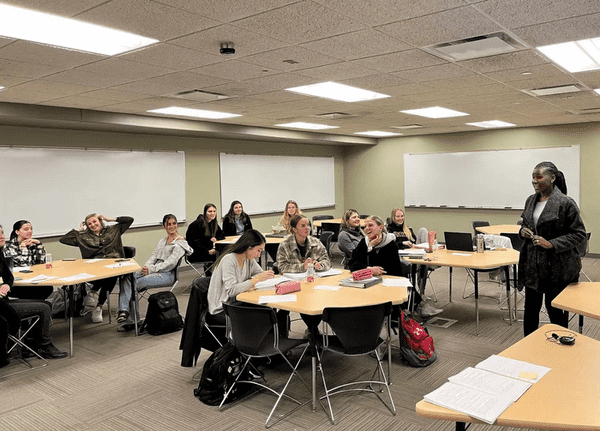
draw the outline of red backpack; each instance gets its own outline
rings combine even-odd
[[[400,334],[400,345],[402,358],[410,365],[416,367],[424,367],[429,365],[435,361],[437,357],[434,346],[433,339],[425,329],[407,312],[404,309],[401,313],[401,326],[402,330]]]

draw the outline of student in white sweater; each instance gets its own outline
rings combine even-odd
[[[207,321],[212,324],[224,324],[225,318],[222,303],[235,301],[237,294],[253,289],[257,283],[274,277],[273,271],[263,271],[256,260],[264,249],[266,240],[264,236],[256,230],[251,229],[244,232],[242,236],[233,244],[226,249],[213,266],[213,271],[208,292],[208,313],[206,317]]]

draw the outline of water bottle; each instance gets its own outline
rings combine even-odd
[[[483,253],[484,251],[484,238],[483,234],[478,234],[476,240],[476,249],[477,253]]]
[[[314,265],[313,263],[309,263],[307,269],[307,282],[314,282],[315,276],[315,272]]]

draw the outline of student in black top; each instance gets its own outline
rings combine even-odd
[[[416,244],[416,236],[412,228],[406,225],[405,220],[405,215],[403,210],[399,208],[394,208],[391,213],[391,217],[387,226],[388,232],[394,234],[396,238],[396,242],[400,250],[410,248],[412,244]]]
[[[240,201],[236,200],[231,203],[229,211],[223,219],[223,232],[225,236],[232,236],[241,235],[245,232],[253,228],[252,223],[249,216],[243,211],[243,207]]]
[[[189,225],[186,234],[186,240],[195,252],[188,258],[190,262],[200,262],[215,261],[218,256],[214,243],[219,240],[225,239],[223,232],[219,226],[217,220],[217,210],[214,204],[209,203],[205,205],[203,213],[198,216],[196,220]]]

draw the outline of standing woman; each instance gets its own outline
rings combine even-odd
[[[404,249],[411,248],[411,245],[416,243],[416,237],[412,228],[406,225],[405,220],[405,215],[403,210],[399,208],[394,208],[391,213],[391,217],[387,227],[388,233],[393,233],[396,237],[396,242],[400,250]]]
[[[38,240],[33,238],[33,231],[31,223],[26,220],[20,220],[14,223],[9,240],[4,247],[4,256],[12,258],[12,262],[13,267],[22,267],[45,263],[46,251],[42,243]],[[30,286],[14,286],[11,290],[11,296],[22,299],[47,299],[53,291],[53,286],[42,286],[32,285]]]
[[[297,215],[301,215],[302,213],[297,203],[293,200],[289,200],[286,205],[284,212],[279,222],[280,225],[284,227],[287,233],[292,233],[292,229],[290,225],[291,218]]]
[[[217,221],[217,207],[213,204],[207,203],[204,208],[203,213],[198,216],[196,220],[189,225],[186,234],[186,240],[195,252],[189,257],[189,262],[200,262],[215,261],[218,255],[215,245],[216,241],[226,239]]]
[[[357,211],[353,209],[348,209],[341,218],[340,232],[338,238],[338,248],[344,253],[346,264],[352,258],[352,253],[360,241],[360,240],[364,238],[364,233],[360,227],[360,217]]]
[[[542,162],[535,167],[532,174],[532,183],[535,193],[527,198],[522,216],[523,222],[519,234],[525,241],[519,257],[518,278],[519,289],[525,288],[524,335],[528,335],[536,330],[539,324],[539,314],[543,299],[551,322],[566,327],[568,327],[568,312],[552,307],[551,302],[567,285],[578,280],[581,267],[581,259],[576,247],[586,239],[586,231],[577,206],[574,200],[567,196],[567,185],[563,174],[552,162]]]
[[[223,232],[225,236],[231,236],[242,235],[244,232],[253,228],[250,218],[243,210],[243,207],[240,201],[235,200],[231,204],[229,211],[223,219]]]

